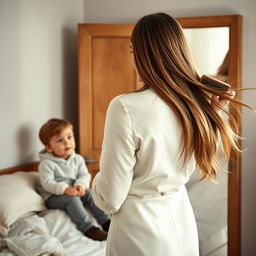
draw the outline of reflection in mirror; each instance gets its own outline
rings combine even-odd
[[[187,40],[195,62],[200,72],[204,74],[215,76],[224,59],[229,48],[229,27],[218,27],[216,28],[211,28],[183,29]]]
[[[216,184],[206,179],[201,182],[199,172],[195,171],[187,185],[187,189],[196,218],[199,236],[200,256],[227,256],[228,240],[227,229],[228,225],[227,218],[227,211],[228,205],[227,201],[228,189],[228,176],[227,172],[221,172],[216,179],[218,183]],[[200,74],[210,75],[226,82],[227,80],[227,62],[229,46],[229,27],[220,27],[216,28],[211,28],[183,29],[191,50],[192,56]],[[228,164],[223,161],[220,149],[219,152],[219,161],[224,170],[228,170]]]

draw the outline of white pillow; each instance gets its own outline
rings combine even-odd
[[[1,175],[0,178],[0,235],[6,237],[11,225],[21,216],[29,212],[36,211],[41,211],[46,210],[43,199],[36,191],[36,185],[39,178],[37,172],[26,172],[20,171],[13,174]]]

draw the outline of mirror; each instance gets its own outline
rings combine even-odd
[[[194,172],[190,180],[186,185],[190,199],[194,212],[196,218],[199,236],[200,252],[200,256],[210,255],[227,256],[227,244],[228,246],[227,229],[228,224],[227,221],[227,197],[228,178],[227,173],[222,172],[217,178],[218,185],[206,179],[200,182],[200,176],[198,172]],[[213,76],[226,82],[228,79],[227,64],[229,45],[229,28],[225,27],[217,27],[213,28],[203,28],[183,29],[191,50],[192,55],[196,65],[200,73]],[[225,163],[221,165],[226,172],[228,167]],[[221,150],[219,153],[219,162],[223,162],[221,158]]]
[[[213,76],[216,76],[220,67],[221,67],[224,61],[229,49],[229,27],[216,27],[214,28],[199,28],[185,29],[183,30],[191,51],[194,60],[201,74],[205,74]]]
[[[187,185],[188,192],[197,222],[199,237],[200,256],[228,256],[240,255],[240,155],[233,152],[228,164],[222,165],[225,170],[229,170],[230,174],[223,172],[217,177],[218,185],[207,180],[199,181],[200,175],[195,171]],[[191,18],[177,18],[182,26],[190,48],[194,60],[200,73],[210,75],[230,83],[232,88],[240,88],[241,54],[241,16],[237,15],[231,15],[229,16],[195,17]],[[240,120],[238,114],[230,105],[229,110],[239,122]],[[218,157],[221,163],[221,152]],[[222,73],[226,65],[226,72]]]

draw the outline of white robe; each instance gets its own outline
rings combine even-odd
[[[188,180],[195,168],[195,161],[193,156],[183,167],[180,155],[182,146],[181,127],[175,115],[169,106],[162,101],[152,89],[118,96],[112,100],[108,108],[105,125],[104,136],[100,161],[100,171],[93,180],[92,194],[96,205],[107,213],[112,214],[112,219],[107,242],[107,256],[199,256],[197,229],[194,216],[184,185]]]

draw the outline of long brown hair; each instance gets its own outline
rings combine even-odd
[[[202,173],[202,178],[214,179],[220,167],[217,160],[217,146],[219,134],[222,141],[223,149],[226,161],[229,158],[231,149],[239,150],[237,139],[238,128],[236,122],[228,112],[216,103],[214,103],[229,115],[230,121],[233,128],[223,119],[212,105],[211,100],[212,93],[222,97],[228,99],[225,93],[211,89],[200,82],[200,78],[195,66],[185,39],[181,26],[175,19],[168,15],[163,13],[157,13],[145,16],[137,22],[132,33],[131,40],[136,68],[139,75],[144,84],[143,89],[150,87],[171,107],[176,114],[181,125],[183,138],[183,146],[181,155],[184,164],[194,154],[198,168]],[[231,101],[247,106],[238,100],[232,98]]]

